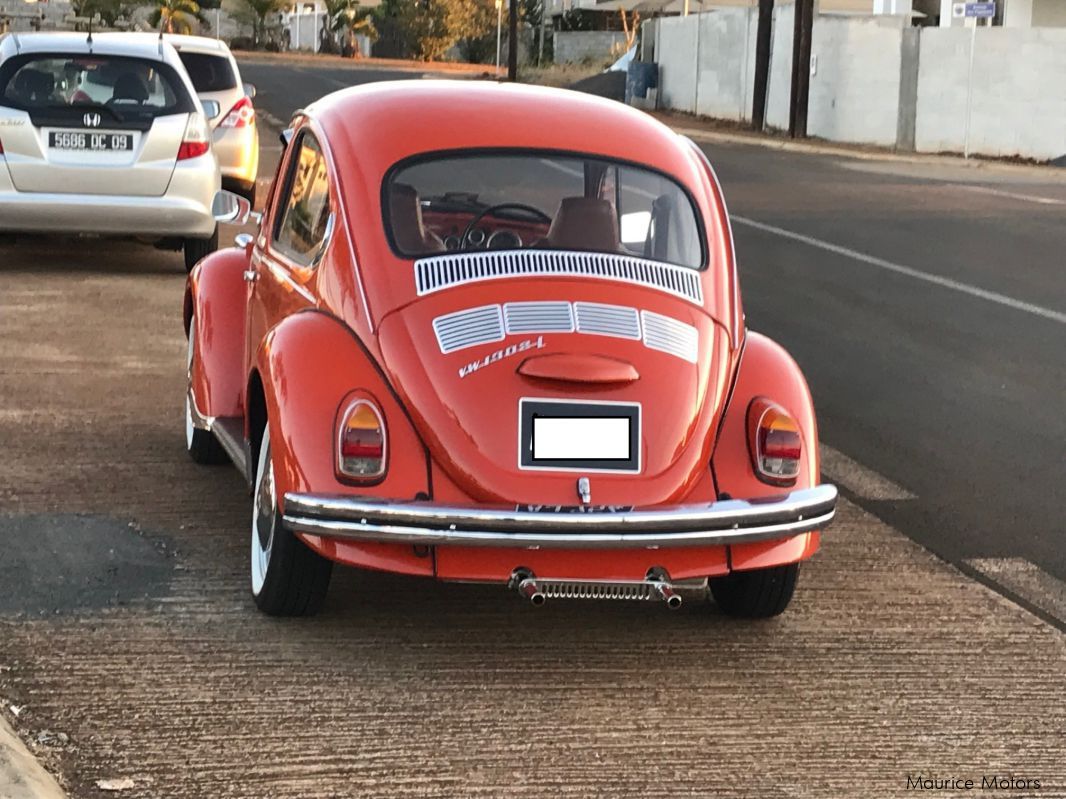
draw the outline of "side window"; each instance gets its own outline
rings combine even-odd
[[[315,138],[310,133],[304,133],[295,144],[297,149],[291,161],[284,191],[280,196],[280,211],[274,233],[274,245],[282,253],[299,264],[310,265],[325,240],[330,213],[329,184],[326,160]]]

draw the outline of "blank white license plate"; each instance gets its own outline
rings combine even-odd
[[[531,447],[534,461],[549,460],[628,460],[632,457],[630,427],[632,421],[629,417],[607,418],[567,418],[534,416]]]

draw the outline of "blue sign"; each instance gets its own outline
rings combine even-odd
[[[965,4],[965,17],[972,18],[991,18],[995,16],[996,2],[971,2]]]

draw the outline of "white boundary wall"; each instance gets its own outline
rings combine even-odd
[[[976,30],[970,148],[973,153],[997,156],[1017,155],[1044,160],[1066,155],[1066,28],[991,28]],[[937,28],[924,30],[921,37],[916,127],[916,149],[924,152],[963,151],[965,144],[967,85],[971,37],[969,28]]]
[[[660,74],[660,103],[667,107],[717,118],[741,121],[750,120],[751,110],[757,12],[753,8],[738,7],[704,13],[687,17],[667,17],[657,20],[655,51],[658,55]]]
[[[857,18],[822,16],[814,26],[812,40],[812,60],[814,64],[808,104],[808,134],[833,141],[893,146],[897,143],[899,114],[903,17],[888,16]]]
[[[808,122],[808,135],[835,141],[912,148],[928,152],[963,152],[965,145],[967,81],[971,31],[967,28],[905,28],[902,18],[819,15],[814,23]],[[970,151],[975,154],[1025,157],[1048,161],[1066,154],[1066,28],[978,28],[975,56]],[[656,20],[655,49],[659,67],[659,106],[723,119],[748,121],[751,113],[757,10],[752,8],[734,8]],[[766,112],[766,127],[787,130],[791,88],[793,5],[775,7]]]

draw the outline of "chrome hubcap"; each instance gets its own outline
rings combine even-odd
[[[195,428],[193,422],[190,397],[191,381],[191,374],[194,351],[194,328],[190,325],[190,331],[187,350],[187,387],[185,405],[185,429],[187,449],[191,450],[193,443],[194,432]]]
[[[251,573],[253,594],[258,595],[264,585],[268,570],[275,531],[277,505],[273,467],[270,455],[269,432],[263,438],[257,472],[256,486],[254,495],[251,542]]]

